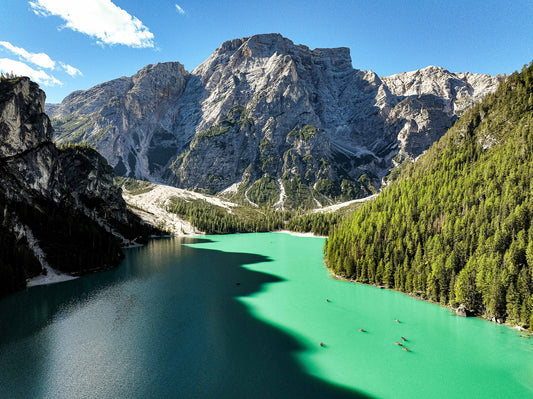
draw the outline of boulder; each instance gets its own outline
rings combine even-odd
[[[462,304],[455,310],[456,315],[463,317],[467,317],[468,315],[468,313],[466,307]]]

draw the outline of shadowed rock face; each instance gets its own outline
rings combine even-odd
[[[277,34],[265,34],[224,42],[208,59],[189,74],[180,63],[165,63],[147,66],[130,78],[121,78],[98,85],[86,91],[73,92],[61,104],[49,107],[59,142],[92,141],[119,174],[215,193],[230,188],[231,195],[254,202],[249,193],[267,187],[271,195],[266,205],[311,207],[338,199],[347,199],[364,196],[374,190],[393,165],[392,159],[415,158],[441,137],[463,111],[496,87],[503,77],[465,73],[457,74],[435,67],[380,78],[374,72],[356,70],[352,66],[349,48],[311,50]]]
[[[136,218],[127,211],[119,189],[113,183],[113,170],[102,156],[88,147],[72,147],[59,150],[51,140],[52,132],[50,121],[44,112],[45,93],[27,78],[0,79],[0,207],[2,214],[0,229],[0,296],[25,286],[27,279],[45,271],[52,272],[54,268],[73,275],[114,266],[122,259],[121,244],[140,236],[146,238],[149,232]]]
[[[45,95],[43,91],[39,90],[36,84],[25,81],[15,85],[10,84],[7,80],[2,80],[0,84],[0,154],[2,158],[11,157],[29,150],[36,147],[45,141],[50,141],[52,133],[52,128],[49,119],[44,113]]]

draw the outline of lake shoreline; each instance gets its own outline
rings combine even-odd
[[[379,285],[360,282],[353,279],[349,279],[343,276],[336,274],[328,267],[324,260],[324,265],[333,279],[370,286],[380,289],[384,289],[397,292],[418,300],[434,304],[450,310],[457,316],[460,317],[456,312],[457,308],[427,299],[415,294],[396,290],[389,288],[384,285]],[[55,284],[77,278],[79,277],[66,274],[58,274],[54,269],[53,273],[46,275],[39,275],[27,280],[27,288],[40,285],[44,285]],[[475,316],[466,316],[479,318],[490,322],[509,327],[528,334],[529,337],[533,336],[533,331],[528,330],[518,325],[505,322],[501,322],[479,315]],[[327,236],[319,236],[310,232],[306,233],[296,232],[288,230],[278,230],[264,233],[278,233],[291,235],[296,237],[309,238],[327,238]],[[207,235],[204,233],[199,234],[172,234],[161,236],[153,236],[149,239],[180,237],[197,237]],[[135,247],[144,246],[143,244],[128,246],[123,246],[124,249]],[[250,233],[241,233],[245,235]]]
[[[365,283],[361,282],[338,275],[331,270],[324,260],[324,266],[329,272],[331,277],[337,280],[374,287],[379,289],[383,289],[399,293],[421,301],[434,304],[447,309],[451,311],[458,317],[478,318],[486,321],[500,325],[503,325],[521,332],[528,334],[527,337],[533,337],[533,332],[518,325],[505,322],[499,322],[495,320],[479,315],[473,316],[460,316],[455,312],[458,310],[450,305],[445,305],[422,297],[418,295],[397,290],[389,288],[384,285],[379,286],[375,284]]]
[[[275,231],[272,231],[272,233],[280,233],[287,234],[298,237],[317,238],[323,238],[323,239],[327,238],[327,236],[323,236],[315,235],[314,233],[310,232],[305,233],[292,231],[288,230],[279,230]]]
[[[26,288],[29,288],[37,286],[55,284],[79,278],[79,275],[72,275],[60,272],[50,267],[46,268],[46,274],[43,273],[26,280]],[[190,234],[170,234],[159,236],[152,235],[150,239],[172,238],[174,237],[178,238],[183,237],[200,237],[208,234],[203,233],[194,233]],[[318,236],[311,233],[302,233],[285,230],[280,230],[278,231],[273,231],[270,233],[280,233],[287,234],[299,237],[316,238],[327,238],[324,236]],[[136,243],[134,244],[124,245],[121,249],[126,249],[137,248],[145,246],[147,244],[140,244]],[[108,270],[110,269],[99,269],[83,274],[90,274]],[[242,234],[251,234],[249,233],[240,233]],[[235,234],[240,234],[238,233],[232,233]],[[117,268],[120,264],[116,266]]]

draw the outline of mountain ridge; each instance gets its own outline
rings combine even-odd
[[[61,104],[48,107],[59,142],[88,142],[94,144],[118,174],[218,194],[236,186],[230,199],[253,202],[258,205],[296,208],[301,206],[309,208],[366,196],[375,192],[392,166],[406,158],[416,158],[447,130],[462,112],[495,88],[504,77],[464,73],[453,74],[443,68],[430,67],[417,71],[381,78],[372,72],[353,69],[349,48],[310,50],[307,46],[298,45],[278,34],[266,34],[225,41],[201,64],[189,73],[177,62],[148,65],[130,78],[124,77],[97,85],[88,90],[71,93]],[[253,195],[260,190],[267,192],[266,196]]]

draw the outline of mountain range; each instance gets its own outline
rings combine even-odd
[[[462,113],[489,93],[493,92],[505,77],[463,73],[452,73],[443,68],[431,66],[382,78],[373,72],[353,69],[349,48],[309,49],[277,34],[264,34],[224,42],[206,61],[189,73],[178,61],[147,65],[131,77],[123,77],[99,84],[87,90],[73,92],[59,104],[47,104],[46,111],[51,117],[57,143],[87,143],[96,147],[118,174],[213,194],[221,194],[232,200],[277,208],[310,208],[369,195],[377,190],[392,167],[408,158],[415,159],[445,133]]]

